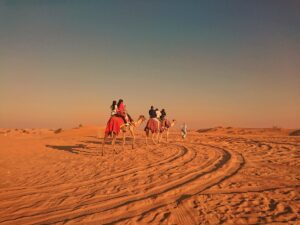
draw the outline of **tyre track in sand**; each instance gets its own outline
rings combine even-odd
[[[144,214],[150,211],[167,205],[178,204],[182,201],[211,187],[218,184],[229,177],[235,174],[242,166],[244,162],[242,155],[234,151],[207,144],[170,144],[165,147],[158,146],[157,151],[176,151],[169,159],[162,160],[159,162],[153,162],[145,167],[130,168],[129,171],[124,171],[118,174],[113,174],[109,177],[101,177],[95,181],[87,181],[76,184],[71,184],[67,189],[73,191],[74,187],[79,189],[86,184],[90,189],[93,185],[93,190],[84,189],[73,193],[77,197],[73,196],[71,191],[66,193],[71,196],[66,196],[65,189],[59,186],[51,191],[52,186],[46,187],[46,190],[40,189],[43,191],[49,190],[49,194],[54,193],[53,198],[57,200],[56,205],[47,204],[43,205],[41,202],[45,196],[40,196],[39,200],[32,199],[30,200],[36,202],[36,210],[32,211],[35,206],[28,200],[27,208],[21,205],[16,208],[8,215],[6,212],[4,217],[0,215],[0,223],[9,224],[48,224],[69,222],[80,223],[114,223],[132,217]],[[126,182],[133,182],[130,189],[125,186],[124,190],[118,190],[113,194],[102,195],[98,193],[99,189],[109,189],[109,183],[103,186],[101,183],[106,180],[114,180],[114,186],[122,186],[120,179],[121,176],[128,176]],[[73,201],[69,202],[63,198],[75,198],[79,201]],[[144,182],[134,183],[135,180],[141,180]],[[30,189],[25,195],[31,191],[39,191]],[[8,206],[11,202],[7,202],[5,206]],[[170,176],[163,176],[168,173]]]

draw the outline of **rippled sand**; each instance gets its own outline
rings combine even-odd
[[[173,131],[170,136],[170,143],[145,146],[144,133],[138,132],[136,149],[132,150],[128,144],[123,152],[118,142],[119,155],[113,154],[112,147],[107,145],[104,157],[97,155],[102,140],[98,138],[98,127],[84,127],[55,133],[49,130],[1,130],[0,139],[0,224],[184,224],[300,224],[300,137],[289,137],[285,131],[271,132],[267,130],[244,130],[231,128],[222,132],[214,130],[190,133],[186,142],[181,142],[179,132]]]

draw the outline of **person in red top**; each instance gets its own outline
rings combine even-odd
[[[130,115],[126,112],[126,108],[122,99],[121,98],[118,102],[117,107],[118,105],[117,111],[117,115],[121,117],[122,117],[123,120],[126,125],[128,125],[128,118],[131,123],[133,121]]]

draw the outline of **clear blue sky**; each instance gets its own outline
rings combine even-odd
[[[277,1],[273,0],[235,1],[114,1],[60,1],[0,0],[0,127],[71,127],[80,123],[87,124],[105,124],[109,115],[109,106],[113,99],[123,98],[130,113],[135,117],[140,114],[146,114],[150,105],[166,109],[170,118],[176,118],[180,123],[184,121],[192,128],[216,126],[264,127],[277,126],[297,128],[300,124],[300,1]]]

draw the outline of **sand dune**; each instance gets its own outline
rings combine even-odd
[[[242,128],[224,127],[213,127],[215,128],[200,129],[196,131],[200,133],[205,133],[219,135],[252,135],[256,136],[260,135],[267,136],[286,136],[288,135],[293,136],[297,136],[298,135],[293,135],[294,133],[297,134],[297,130],[290,129],[276,128],[278,127],[270,128]]]
[[[132,150],[128,143],[125,150],[116,155],[110,146],[106,146],[106,154],[102,157],[97,154],[100,146],[103,127],[85,126],[74,129],[57,131],[46,129],[22,129],[16,130],[0,129],[0,224],[265,224],[300,224],[300,160],[300,137],[289,136],[291,130],[283,129],[266,129],[216,128],[190,132],[187,141],[183,143],[180,139],[179,131],[172,131],[170,136],[171,142],[146,147],[143,132],[138,132],[136,149]]]

